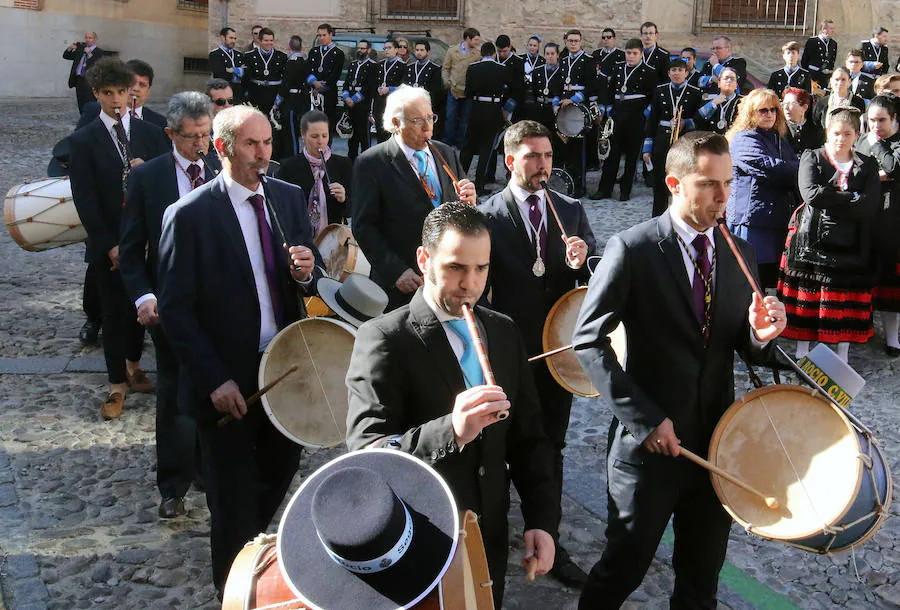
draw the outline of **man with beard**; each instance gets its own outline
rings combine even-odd
[[[243,90],[241,84],[243,73],[243,54],[235,48],[237,38],[235,30],[229,27],[224,27],[219,32],[220,45],[209,53],[208,62],[208,68],[213,78],[220,78],[229,83],[236,98],[242,101]]]
[[[357,58],[349,64],[343,91],[343,97],[346,111],[353,127],[353,134],[348,143],[348,156],[351,161],[355,160],[359,153],[363,152],[369,148],[371,139],[369,119],[372,100],[376,94],[378,65],[369,55],[371,48],[371,42],[363,38],[357,44]]]

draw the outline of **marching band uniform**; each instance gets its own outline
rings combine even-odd
[[[863,54],[863,59],[864,63],[862,71],[876,78],[879,76],[887,73],[890,67],[889,58],[889,51],[887,45],[879,45],[874,38],[860,43],[860,48]],[[881,62],[882,66],[876,69],[873,64],[877,62]]]
[[[362,60],[358,58],[350,62],[342,94],[345,104],[344,108],[348,115],[353,128],[353,134],[348,143],[348,156],[351,161],[355,160],[359,153],[368,149],[370,145],[370,129],[369,118],[372,101],[377,95],[379,65],[367,54]],[[348,99],[353,101],[353,107],[346,106]]]
[[[441,66],[433,62],[429,57],[424,62],[416,60],[411,61],[406,67],[406,72],[403,82],[410,86],[424,88],[429,92],[434,106],[439,104],[443,95],[443,86],[441,74]]]
[[[609,80],[614,71],[620,66],[625,63],[625,52],[621,49],[615,48],[608,51],[603,48],[595,50],[592,54],[597,70],[598,80],[598,90],[602,90],[608,86]]]
[[[383,129],[382,120],[386,104],[386,97],[402,84],[406,74],[407,65],[397,57],[390,59],[385,59],[377,64],[376,88],[386,86],[389,90],[388,94],[382,95],[375,92],[372,108],[376,129],[378,143],[383,142],[390,138],[391,134]]]
[[[718,77],[722,70],[727,67],[733,69],[737,73],[738,79],[738,86],[737,93],[747,92],[747,71],[746,60],[732,55],[713,66],[710,61],[707,61],[700,73],[699,81],[699,86],[702,91],[715,95],[719,94],[716,82],[710,82],[713,76]]]
[[[526,111],[532,119],[542,124],[550,131],[554,154],[554,159],[563,159],[563,143],[559,138],[555,123],[554,102],[562,96],[565,77],[558,64],[551,66],[545,63],[531,72],[530,96],[535,101],[530,104],[526,101]]]
[[[868,105],[868,101],[875,97],[874,88],[875,79],[864,72],[859,72],[850,75],[851,82],[850,87],[850,91],[865,100]]]
[[[724,134],[734,122],[742,96],[735,92],[726,98],[726,100],[720,105],[713,103],[712,99],[698,110],[697,115],[695,120],[699,128],[717,133]]]
[[[803,68],[798,65],[792,68],[785,67],[774,72],[770,75],[767,87],[777,93],[780,99],[784,90],[792,87],[799,88],[811,93],[812,79],[809,71]]]
[[[505,60],[497,59],[497,63],[506,68],[510,73],[510,90],[509,97],[515,100],[516,105],[513,118],[513,122],[521,119],[520,114],[524,109],[525,85],[525,63],[521,56],[511,53]]]
[[[538,120],[536,113],[536,97],[534,94],[533,81],[535,72],[547,63],[545,59],[540,53],[533,55],[526,52],[519,56],[522,60],[523,64],[524,82],[524,89],[523,104],[520,108],[521,115],[520,119]]]
[[[280,108],[283,120],[282,125],[284,137],[280,138],[283,145],[278,158],[287,158],[297,154],[299,150],[300,124],[300,119],[310,108],[309,91],[305,81],[310,72],[309,64],[300,52],[293,52],[288,58],[284,72],[284,79],[274,104]]]
[[[560,99],[570,99],[575,103],[584,104],[597,103],[597,97],[599,92],[596,69],[592,57],[582,50],[575,55],[568,54],[559,61],[563,80],[563,91]],[[565,165],[572,177],[575,185],[575,197],[583,196],[586,189],[586,179],[585,138],[583,137],[571,138],[565,144]],[[559,102],[554,102],[554,106],[558,106]]]
[[[642,49],[643,58],[643,62],[655,72],[656,76],[656,84],[660,84],[669,80],[668,73],[670,59],[670,55],[669,51],[657,45],[651,48],[646,48]]]
[[[616,121],[611,140],[610,156],[605,160],[596,198],[608,198],[612,191],[619,168],[619,161],[624,153],[625,159],[624,173],[620,185],[620,200],[625,201],[629,199],[645,130],[645,111],[649,112],[648,107],[655,93],[657,85],[656,73],[653,67],[643,61],[633,68],[624,63],[614,71],[601,103],[605,105],[606,113]]]
[[[244,72],[243,53],[235,49],[230,49],[223,45],[220,46],[210,52],[208,56],[208,69],[213,78],[219,78],[225,80],[230,84],[236,103],[240,103],[244,100],[242,82],[242,77]]]
[[[833,38],[825,39],[821,34],[809,38],[805,44],[800,61],[801,66],[810,72],[812,78],[823,88],[828,88],[831,74],[834,70],[838,46],[837,42]]]
[[[315,46],[308,52],[308,61],[312,72],[307,78],[307,84],[312,88],[315,81],[321,81],[325,86],[319,93],[323,96],[324,100],[323,110],[329,118],[329,124],[332,134],[338,118],[336,109],[338,95],[337,84],[341,74],[345,60],[344,52],[332,42],[326,46]]]
[[[267,116],[274,104],[280,87],[283,83],[287,56],[284,52],[274,49],[266,55],[261,48],[257,49],[244,55],[243,59],[245,66],[243,81],[248,103],[256,107]]]
[[[668,208],[669,193],[665,183],[665,169],[666,159],[670,146],[670,137],[674,128],[673,121],[677,108],[681,108],[681,119],[680,134],[695,128],[694,117],[703,103],[701,90],[684,82],[680,87],[670,83],[657,86],[650,109],[642,152],[652,154],[653,216],[659,216]]]
[[[699,82],[701,74],[696,68],[692,68],[688,74],[685,82],[688,84],[698,88],[700,88]]]

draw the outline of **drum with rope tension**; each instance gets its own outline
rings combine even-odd
[[[246,544],[232,563],[224,589],[222,610],[236,610],[274,608],[295,610],[307,608],[292,592],[280,565],[275,535],[261,534],[255,539]],[[477,516],[470,510],[460,516],[460,537],[450,566],[437,586],[430,595],[414,606],[415,610],[493,610],[492,583],[488,570],[486,556]]]
[[[353,273],[358,273],[367,277],[370,275],[371,267],[348,226],[341,224],[328,224],[315,238],[314,243],[319,251],[326,266],[326,273],[333,279],[343,282]]]
[[[310,448],[333,447],[345,442],[348,399],[345,381],[357,330],[351,325],[338,319],[319,317],[299,320],[281,330],[271,341],[264,352],[259,366],[258,383],[262,387],[283,375],[294,364],[299,368],[263,395],[261,401],[269,418],[277,429],[294,442]]]
[[[868,431],[813,389],[790,385],[773,385],[754,390],[732,404],[721,418],[712,436],[709,451],[709,461],[776,499],[781,506],[771,509],[757,497],[721,478],[712,476],[712,484],[720,501],[733,518],[750,533],[815,553],[833,553],[854,548],[872,537],[886,518],[892,497],[892,482],[888,465],[878,444]]]
[[[589,107],[583,104],[574,103],[560,108],[556,116],[556,128],[559,135],[564,138],[582,137],[591,126],[593,121],[593,116]]]
[[[4,204],[4,215],[7,229],[15,242],[26,251],[41,251],[86,241],[87,234],[82,224],[74,203],[70,181],[68,177],[38,180],[15,186],[8,192]]]

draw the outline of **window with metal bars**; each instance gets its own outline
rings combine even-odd
[[[208,0],[178,0],[177,4],[177,8],[181,9],[196,10],[200,10],[204,11],[208,10]]]
[[[460,0],[381,0],[381,17],[386,18],[414,19],[419,18],[448,19],[458,18]]]
[[[208,73],[208,57],[183,57],[183,73]]]

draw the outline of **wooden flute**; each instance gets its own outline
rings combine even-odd
[[[474,346],[484,378],[486,384],[491,385],[496,385],[496,383],[487,355],[485,346],[478,329],[471,307],[464,303],[462,306],[462,312]],[[505,419],[509,416],[509,412],[505,410],[497,412],[496,417],[501,420]]]

